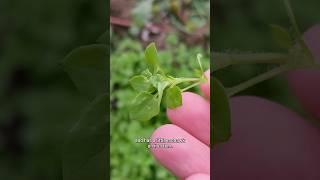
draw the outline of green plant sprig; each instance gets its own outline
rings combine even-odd
[[[146,47],[145,54],[145,59],[149,68],[145,70],[139,75],[133,77],[128,81],[131,85],[138,93],[132,103],[130,114],[130,118],[134,120],[148,120],[160,113],[160,107],[162,103],[166,108],[176,108],[182,105],[182,92],[186,91],[198,85],[207,81],[207,79],[204,75],[204,73],[201,62],[202,55],[200,54],[197,55],[197,60],[199,64],[200,68],[199,70],[201,74],[199,77],[190,78],[178,77],[174,77],[166,74],[160,66],[159,64],[157,51],[155,43],[151,43]],[[185,86],[186,82],[190,85]]]

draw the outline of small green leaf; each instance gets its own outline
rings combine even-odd
[[[293,44],[294,44],[292,40],[289,31],[284,28],[278,25],[274,25],[272,24],[270,25],[273,39],[277,46],[279,46],[281,48],[287,49],[291,48]]]
[[[158,69],[158,57],[157,50],[155,44],[156,43],[153,43],[149,44],[146,48],[145,52],[145,56],[147,63],[149,67],[149,69],[150,69],[155,73]]]
[[[141,75],[137,75],[137,76],[132,77],[129,81],[131,85],[135,90],[140,92],[144,91],[149,92],[153,89],[154,89],[153,87],[146,77]]]
[[[107,78],[107,74],[109,67],[107,50],[107,46],[99,44],[91,45],[81,47],[74,50],[64,59],[63,64],[65,71],[67,72],[78,89],[78,90],[86,95],[90,98],[94,99],[93,98],[106,92],[108,88]]]
[[[158,83],[162,82],[162,76],[159,74],[154,74],[156,75],[152,75],[150,78],[150,81],[153,86],[158,89]]]
[[[182,105],[182,96],[180,88],[177,86],[172,86],[174,87],[170,87],[165,90],[164,101],[167,108],[169,108],[173,109],[178,107]]]
[[[302,51],[306,56],[308,61],[309,61],[314,64],[315,60],[310,50],[305,43],[303,39],[303,37],[302,33],[301,33],[299,28],[291,5],[290,0],[284,0],[284,3],[287,13],[295,34],[294,38],[296,39],[299,44]]]
[[[157,87],[158,93],[158,106],[160,106],[162,99],[163,94],[165,89],[170,83],[166,81],[162,81],[164,82],[159,82],[158,85],[158,89]]]
[[[156,75],[152,75],[149,80],[150,80],[150,82],[153,86],[154,87],[157,89],[159,89],[159,84],[167,80],[165,78],[163,75],[159,74],[154,74]]]
[[[149,70],[150,69],[147,69],[145,70],[140,74],[148,78],[149,78],[153,75],[152,74]]]
[[[160,74],[155,74],[157,75],[153,75],[150,79],[150,81],[155,88],[157,89],[158,93],[158,102],[159,106],[160,106],[162,99],[163,94],[165,89],[170,83],[168,79],[162,75]]]
[[[151,94],[146,92],[142,92],[138,94],[138,95],[134,100],[131,109],[130,114],[130,118],[133,120],[139,120],[139,121],[143,120],[148,120],[157,115],[160,111],[160,107],[159,107],[157,99]]]
[[[203,70],[202,63],[201,62],[202,54],[198,53],[197,56],[197,60],[200,67],[200,68],[202,75],[204,71]]]
[[[213,109],[213,119],[212,117],[213,122],[210,123],[211,132],[212,132],[210,136],[213,145],[219,143],[227,141],[231,136],[231,124],[230,109],[229,104],[228,97],[223,86],[217,79],[213,78],[213,86],[212,90],[213,98],[213,105],[211,106]]]

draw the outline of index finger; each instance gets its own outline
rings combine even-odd
[[[210,69],[206,71],[205,74],[205,75],[208,80],[208,81],[200,85],[200,88],[203,93],[205,97],[210,98]]]

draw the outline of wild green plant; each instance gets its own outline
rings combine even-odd
[[[132,106],[130,113],[130,118],[134,120],[148,120],[160,113],[160,105],[162,104],[168,108],[176,108],[182,105],[182,95],[181,93],[189,89],[207,81],[203,69],[201,62],[202,55],[200,54],[197,55],[197,61],[200,67],[198,70],[198,76],[193,78],[175,77],[166,74],[164,70],[160,66],[158,62],[158,56],[156,47],[155,43],[151,43],[146,47],[145,54],[145,59],[149,69],[144,70],[141,74],[135,76],[130,79],[130,84],[138,93],[133,101]],[[187,83],[190,85],[184,87],[182,86]]]

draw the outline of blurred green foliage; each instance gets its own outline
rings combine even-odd
[[[68,133],[63,144],[62,153],[62,164],[63,180],[84,180],[92,178],[98,180],[104,180],[109,176],[106,169],[108,169],[109,145],[107,142],[109,133],[109,114],[106,112],[109,108],[109,98],[107,76],[109,68],[108,57],[108,49],[106,44],[93,44],[74,49],[66,57],[63,62],[64,69],[69,75],[78,90],[86,96],[90,101],[90,102],[83,111],[81,111],[79,120],[75,123]]]
[[[0,6],[0,179],[7,180],[23,179],[28,180],[51,180],[62,179],[61,158],[61,146],[65,139],[67,133],[79,118],[80,112],[89,101],[77,92],[76,88],[63,70],[61,63],[63,58],[71,49],[84,44],[93,43],[107,28],[106,19],[106,0],[45,0],[0,0]]]
[[[110,86],[111,90],[111,122],[110,126],[111,136],[111,176],[113,180],[134,179],[176,179],[171,175],[160,165],[155,160],[147,148],[147,144],[134,143],[137,138],[149,138],[154,130],[158,127],[169,122],[166,117],[165,109],[162,109],[160,115],[155,117],[149,121],[132,121],[129,117],[129,109],[133,99],[137,94],[132,88],[129,83],[131,77],[142,72],[147,66],[144,55],[144,49],[139,41],[127,37],[117,42],[116,46],[111,50],[111,66],[110,70],[111,78]],[[209,66],[209,50],[205,50],[201,47],[189,47],[185,45],[177,38],[175,34],[170,34],[166,40],[166,48],[158,51],[160,65],[166,73],[171,74],[177,77],[193,77],[197,73],[198,63],[196,57],[197,53],[201,53],[204,55],[203,62],[203,66],[206,70]],[[199,92],[197,87],[193,90]]]
[[[210,9],[210,0],[199,0],[195,1],[189,0],[169,0],[165,1],[147,0],[137,0],[135,6],[132,10],[132,14],[134,23],[130,28],[130,32],[135,35],[137,35],[139,31],[144,25],[152,20],[152,22],[160,21],[164,16],[168,16],[169,19],[173,26],[183,32],[188,33],[193,33],[199,28],[205,26],[208,21]],[[206,32],[209,33],[209,31]]]

